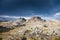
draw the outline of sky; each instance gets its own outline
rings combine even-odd
[[[59,16],[60,18],[60,0],[0,0],[0,17],[6,17],[13,18],[11,17],[15,18],[19,18],[20,16],[27,17],[36,16],[34,15],[40,16],[45,19],[56,19],[60,20]]]

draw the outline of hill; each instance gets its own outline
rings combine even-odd
[[[23,18],[21,20],[19,20],[18,21],[16,20],[16,21],[11,22],[11,25],[9,24],[10,26],[14,24],[15,26],[14,27],[16,26],[16,28],[13,29],[13,30],[11,30],[8,32],[8,36],[6,37],[6,40],[60,40],[60,20],[45,20],[41,18],[42,17],[35,16],[27,20],[26,20]],[[19,25],[18,26],[15,25],[16,22],[18,22]],[[22,24],[24,24],[23,26]],[[20,21],[23,20],[23,21]],[[14,23],[12,24],[12,23]],[[4,23],[4,22],[3,23]],[[9,22],[10,23],[10,22]],[[6,23],[5,23],[6,24]],[[21,25],[20,24],[21,24]],[[4,25],[5,26],[5,25]],[[22,25],[22,26],[21,25]],[[13,27],[13,26],[12,27]]]

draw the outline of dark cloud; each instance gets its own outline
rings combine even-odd
[[[34,14],[39,15],[49,15],[47,16],[52,15],[56,12],[60,11],[60,0],[0,0],[0,15],[20,15],[25,16]]]

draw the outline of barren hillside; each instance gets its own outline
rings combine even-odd
[[[37,17],[37,16],[33,17],[26,21],[26,22],[23,23],[24,24],[24,26],[23,25],[21,26],[20,25],[12,30],[11,30],[8,32],[8,36],[7,36],[6,40],[60,40],[60,20],[44,20],[44,19],[42,19],[41,17]],[[14,23],[15,24],[17,22],[15,21],[11,23],[12,26],[12,23]],[[19,23],[22,23],[21,21],[18,21]],[[4,23],[2,23],[0,24],[2,26]],[[6,24],[6,23],[5,24]],[[1,24],[2,24],[2,25]],[[8,24],[7,25],[8,25]],[[9,24],[10,25],[10,24]],[[4,26],[5,26],[5,25]],[[2,34],[3,34],[3,33]]]

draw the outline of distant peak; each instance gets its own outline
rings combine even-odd
[[[34,16],[30,19],[37,20],[42,20],[41,17],[37,16]]]
[[[26,21],[26,19],[24,18],[20,18],[20,20],[22,20]]]
[[[38,16],[34,16],[31,18],[36,19],[40,19],[42,18]]]
[[[41,17],[37,16],[33,16],[30,20],[29,18],[29,21],[42,21],[43,19]]]

